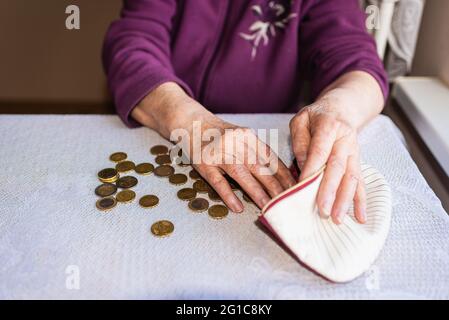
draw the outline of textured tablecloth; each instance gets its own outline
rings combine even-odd
[[[176,196],[178,188],[154,176],[139,177],[140,182],[135,189],[138,196],[152,192],[160,197],[160,206],[151,210],[141,209],[137,203],[117,206],[110,214],[96,211],[94,189],[99,183],[96,176],[98,170],[112,165],[107,158],[113,151],[125,151],[134,162],[154,161],[148,150],[150,146],[163,141],[156,133],[144,128],[129,130],[114,116],[17,116],[1,115],[0,120],[0,298],[139,298],[273,298],[277,299],[320,298],[449,298],[449,218],[417,169],[392,122],[386,117],[379,116],[361,133],[360,140],[364,161],[376,167],[391,184],[393,195],[393,215],[390,233],[384,248],[371,270],[351,283],[343,284],[329,283],[300,265],[255,223],[257,210],[250,205],[244,214],[231,214],[222,221],[211,220],[206,214],[192,214]],[[281,145],[280,155],[287,162],[291,157],[288,134],[289,115],[225,115],[226,120],[255,128],[278,128]],[[150,225],[158,219],[170,219],[175,225],[175,232],[168,238],[154,238],[150,232]],[[179,172],[189,171],[178,167]]]

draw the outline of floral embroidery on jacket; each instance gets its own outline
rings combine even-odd
[[[291,10],[294,0],[280,1],[282,0],[272,0],[265,4],[261,5],[252,5],[251,9],[257,19],[249,28],[249,33],[240,33],[240,36],[251,43],[252,47],[251,56],[251,60],[256,57],[258,48],[262,40],[264,47],[269,43],[270,37],[276,37],[276,29],[285,29],[289,21],[297,16],[296,12],[291,14]]]

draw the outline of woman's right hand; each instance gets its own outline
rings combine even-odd
[[[232,190],[225,176],[225,173],[235,180],[261,209],[272,198],[296,183],[290,172],[269,146],[259,140],[252,130],[236,126],[226,122],[211,113],[197,102],[186,95],[182,89],[175,83],[164,83],[153,91],[133,110],[132,115],[135,119],[144,125],[157,131],[167,139],[173,139],[173,132],[178,139],[180,131],[184,133],[183,142],[187,141],[188,155],[194,167],[201,175],[215,190],[232,211],[240,213],[243,209],[243,205]],[[195,146],[198,137],[194,137],[194,123],[199,128],[202,134],[207,133],[209,137]]]

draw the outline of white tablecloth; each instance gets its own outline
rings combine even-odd
[[[134,162],[154,161],[148,150],[150,146],[163,141],[156,133],[144,128],[129,130],[114,116],[19,116],[1,115],[0,120],[0,298],[230,298],[274,298],[278,299],[319,298],[449,298],[449,218],[419,172],[390,119],[380,116],[359,135],[364,161],[376,167],[391,184],[394,201],[393,216],[390,234],[383,250],[370,271],[348,284],[332,284],[302,267],[255,223],[257,211],[249,206],[244,214],[231,214],[223,221],[214,221],[204,214],[192,214],[176,196],[178,188],[154,176],[139,177],[139,183],[135,190],[139,196],[149,193],[157,194],[162,203],[154,210],[144,210],[136,203],[118,206],[107,214],[96,211],[94,189],[99,183],[96,176],[98,170],[111,165],[107,156],[114,151],[125,151]],[[255,128],[278,128],[281,145],[280,156],[287,161],[291,156],[288,138],[289,115],[225,115],[228,121]],[[154,238],[150,232],[150,225],[158,219],[169,219],[175,224],[175,232],[168,238]],[[181,173],[189,170],[177,167]]]

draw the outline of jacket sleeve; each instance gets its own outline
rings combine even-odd
[[[306,73],[311,83],[313,100],[317,97],[322,90],[342,75],[351,71],[364,71],[376,78],[386,100],[389,88],[387,76],[382,62],[377,54],[375,42],[365,29],[365,15],[360,8],[357,0],[313,0],[308,2],[309,6],[305,11],[302,21],[299,27],[300,59],[300,66]]]
[[[188,94],[192,95],[190,88],[180,79],[175,74],[170,59],[170,48],[173,18],[176,13],[177,0],[125,0],[120,19],[112,23],[107,32],[103,48],[103,63],[107,76],[109,89],[113,97],[117,112],[123,121],[130,127],[140,126],[135,120],[131,119],[130,114],[133,108],[148,94],[159,85],[165,82],[172,81],[178,83]]]

